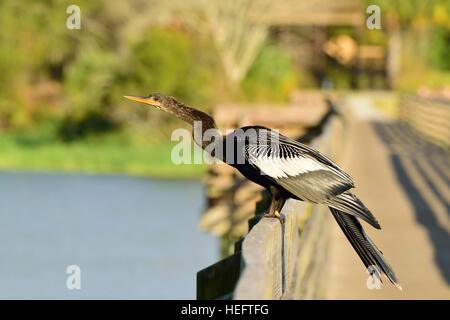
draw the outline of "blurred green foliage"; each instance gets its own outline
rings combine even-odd
[[[241,85],[242,95],[245,101],[286,101],[289,93],[299,87],[299,73],[289,56],[283,52],[281,48],[275,44],[270,44],[263,47],[260,52]]]
[[[76,4],[82,9],[81,31],[66,29],[67,7],[73,4],[70,0],[29,1],[1,0],[0,5],[0,133],[17,144],[17,155],[20,148],[45,148],[45,143],[53,146],[64,143],[95,145],[92,141],[98,139],[102,141],[116,140],[119,148],[122,135],[129,145],[146,146],[150,143],[158,144],[163,136],[166,140],[172,128],[184,124],[160,112],[150,112],[144,107],[127,102],[122,96],[128,94],[143,95],[152,92],[164,92],[175,96],[191,105],[208,110],[221,101],[238,100],[247,102],[262,101],[286,101],[291,91],[299,88],[319,86],[319,81],[312,76],[312,72],[301,68],[293,62],[297,58],[278,43],[276,37],[271,37],[261,49],[245,78],[237,87],[228,82],[217,50],[206,30],[194,30],[183,26],[182,19],[168,20],[163,24],[151,23],[164,18],[158,8],[156,16],[151,16],[153,5],[164,6],[156,0],[148,0],[147,10],[138,18],[135,11],[145,7],[138,1],[78,0]],[[383,27],[397,20],[402,30],[403,49],[398,88],[412,91],[423,85],[439,86],[450,81],[450,1],[446,0],[372,0],[363,0],[368,4],[379,4],[382,9]],[[348,88],[352,74],[340,65],[328,63],[325,76],[333,81],[336,88]],[[361,30],[360,43],[387,46],[389,27],[382,30]],[[342,27],[329,27],[328,36],[354,32]]]
[[[293,70],[287,58],[272,46],[263,49],[260,58],[243,86],[237,90],[227,83],[219,56],[208,34],[191,31],[179,24],[160,26],[145,22],[142,28],[139,21],[134,20],[131,9],[137,0],[130,4],[117,2],[80,0],[76,3],[81,9],[81,30],[66,29],[67,7],[73,3],[69,0],[43,1],[25,0],[21,1],[3,0],[0,4],[0,122],[1,155],[0,168],[21,168],[79,170],[110,172],[114,171],[161,176],[196,176],[204,168],[178,169],[169,161],[170,152],[162,159],[155,156],[158,151],[166,151],[171,130],[184,124],[169,116],[126,101],[122,96],[127,94],[144,95],[154,91],[168,93],[191,105],[208,110],[218,102],[244,96],[249,101],[262,98],[267,99],[284,100],[295,83]],[[279,70],[268,70],[271,58]],[[166,141],[166,146],[161,146],[161,140]]]
[[[450,71],[450,28],[438,27],[433,28],[431,35],[430,44],[432,49],[428,50],[429,59],[433,67],[446,71]]]
[[[68,67],[64,86],[68,101],[75,112],[68,114],[62,123],[61,133],[65,140],[72,140],[80,138],[89,133],[97,134],[106,131],[119,128],[123,122],[127,122],[132,118],[139,115],[135,106],[130,109],[130,104],[123,99],[124,94],[144,95],[153,92],[160,92],[169,93],[184,101],[197,106],[211,106],[221,91],[220,69],[212,47],[209,41],[201,37],[197,37],[181,29],[161,28],[152,28],[142,35],[142,40],[131,46],[128,54],[121,59],[118,55],[98,50],[91,52],[83,52],[77,60]],[[153,113],[153,122],[158,122],[163,125],[174,119],[162,113]],[[143,125],[152,125],[144,121]],[[141,120],[145,120],[144,115]]]
[[[401,68],[398,79],[397,89],[408,91],[414,91],[423,86],[438,89],[444,85],[450,83],[450,74],[449,70],[450,58],[450,1],[446,0],[410,0],[406,1],[398,0],[365,0],[366,4],[376,4],[380,6],[382,11],[382,18],[388,31],[397,25],[399,26],[402,37]],[[387,40],[387,32],[383,37]]]
[[[130,108],[121,96],[125,94],[144,94],[157,91],[171,94],[188,103],[198,107],[208,109],[222,100],[239,99],[247,101],[285,101],[294,88],[315,85],[308,72],[299,69],[281,47],[273,40],[263,47],[239,88],[235,88],[227,83],[216,49],[208,35],[187,30],[180,24],[170,24],[165,27],[150,26],[132,31],[133,37],[125,37],[127,31],[133,22],[126,10],[127,5],[100,1],[79,0],[77,4],[82,8],[82,30],[70,30],[65,27],[67,16],[66,9],[71,3],[67,0],[40,2],[29,0],[17,1],[5,0],[0,3],[0,129],[29,127],[50,119],[59,123],[60,129],[55,132],[65,141],[72,141],[94,134],[121,129],[131,121],[142,127],[160,122],[164,125],[173,121],[161,114],[152,113],[151,119],[138,108]],[[413,33],[412,38],[420,37],[424,66],[416,69],[431,69],[429,79],[445,78],[435,74],[450,69],[450,13],[450,2],[442,0],[422,1],[418,0],[402,1],[373,0],[365,3],[380,5],[385,23],[395,18],[406,33]],[[387,45],[387,35],[384,30],[363,30],[362,43]],[[328,76],[342,88],[348,87],[349,73],[329,65]],[[405,58],[405,73],[401,87],[418,87],[408,74],[412,69],[408,64],[411,59]],[[419,51],[415,45],[410,46],[406,43],[405,55],[416,55]],[[330,36],[344,32],[342,26],[329,29]]]
[[[403,28],[410,28],[416,26],[421,26],[423,27],[433,25],[437,25],[450,27],[450,2],[447,0],[410,0],[406,1],[402,0],[363,0],[367,6],[372,4],[380,6],[382,13],[387,14],[392,18],[394,18],[401,24]]]
[[[26,0],[21,2],[5,1],[0,2],[0,79],[4,84],[0,89],[0,129],[22,129],[34,126],[49,119],[58,123],[59,127],[55,132],[62,141],[74,141],[85,137],[123,128],[123,124],[131,121],[138,127],[155,127],[156,122],[166,129],[174,120],[161,113],[152,113],[152,118],[136,107],[132,107],[122,98],[124,94],[147,94],[151,92],[161,92],[168,93],[190,104],[207,110],[222,100],[229,100],[236,94],[248,101],[266,99],[279,101],[286,100],[289,93],[297,84],[295,68],[286,56],[274,45],[263,48],[256,63],[239,89],[231,88],[226,79],[216,50],[209,36],[185,30],[182,26],[152,27],[147,28],[131,41],[119,37],[122,32],[121,21],[106,9],[108,2],[101,1],[94,4],[86,0],[77,3],[82,9],[82,30],[70,30],[65,28],[67,1],[56,1],[53,5]]]
[[[144,133],[151,135],[158,135],[157,126],[164,137],[168,135],[175,125],[179,126],[180,122],[169,115],[159,112],[151,112],[151,116],[147,113],[136,113],[139,106],[124,101],[123,94],[145,95],[155,92],[168,93],[189,104],[208,111],[226,92],[226,85],[221,66],[210,40],[206,37],[201,37],[178,28],[152,28],[147,31],[142,40],[131,47],[129,56],[118,73],[114,84],[110,89],[110,101],[114,108],[114,118],[118,121],[126,122],[130,121]],[[136,121],[136,115],[140,117],[140,121]]]
[[[154,28],[150,30],[145,38],[132,49],[133,55],[126,79],[136,88],[147,88],[159,92],[167,92],[194,105],[204,105],[211,106],[214,102],[216,96],[220,91],[220,87],[217,83],[220,73],[220,65],[211,42],[206,39],[179,30]]]

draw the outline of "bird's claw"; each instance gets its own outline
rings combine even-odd
[[[275,211],[273,214],[269,213],[265,214],[264,217],[269,218],[275,218],[279,220],[281,224],[284,224],[285,222],[285,216],[280,213],[279,211]]]

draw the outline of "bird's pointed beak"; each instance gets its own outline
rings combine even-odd
[[[159,107],[161,106],[161,102],[155,100],[150,98],[135,96],[130,96],[126,95],[123,97],[133,101],[149,105],[151,105],[155,107]]]

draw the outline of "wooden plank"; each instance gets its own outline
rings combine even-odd
[[[299,248],[296,266],[293,279],[291,283],[291,289],[285,297],[285,299],[315,299],[319,298],[318,293],[323,285],[320,280],[322,272],[324,268],[328,237],[327,232],[327,222],[329,215],[327,207],[311,206],[312,213],[311,218],[307,220],[302,232],[302,236],[299,243]]]
[[[233,292],[240,275],[241,269],[241,253],[238,252],[202,270],[197,273],[197,300],[212,299],[231,299],[233,296]]]
[[[291,214],[286,214],[286,222],[283,227],[277,219],[264,218],[252,228],[251,232],[246,236],[242,245],[242,255],[244,266],[244,271],[236,287],[234,298],[238,300],[244,299],[255,299],[259,300],[270,299],[280,299],[283,292],[282,278],[284,274],[283,270],[284,266],[284,256],[282,252],[282,243],[284,243],[284,231],[289,224],[296,223],[295,215]],[[287,230],[292,230],[289,226]]]

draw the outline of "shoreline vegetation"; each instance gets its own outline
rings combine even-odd
[[[171,152],[175,142],[168,141],[164,143],[139,145],[140,144],[123,144],[116,138],[102,139],[94,141],[83,140],[68,144],[53,141],[36,144],[19,141],[15,135],[1,135],[0,140],[0,171],[34,171],[80,173],[99,175],[107,174],[163,179],[200,179],[207,168],[205,164],[177,165],[171,161]]]

